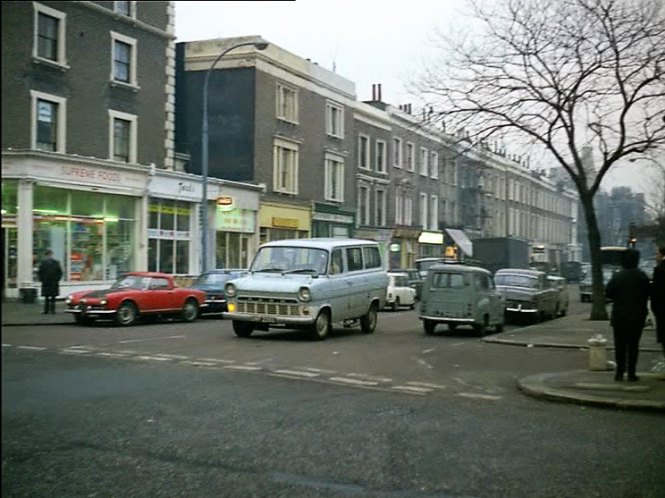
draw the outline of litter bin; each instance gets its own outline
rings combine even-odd
[[[20,296],[23,303],[29,304],[33,304],[36,302],[37,294],[37,289],[33,287],[34,288],[23,288],[19,289]]]

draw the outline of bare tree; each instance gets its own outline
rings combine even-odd
[[[665,144],[665,18],[661,0],[505,0],[483,4],[476,0],[470,0],[480,29],[473,26],[463,39],[439,34],[443,58],[440,64],[430,65],[418,78],[414,86],[426,106],[433,107],[448,127],[469,129],[476,140],[485,140],[516,133],[542,148],[568,173],[578,192],[588,228],[592,265],[593,291],[592,320],[607,319],[601,270],[600,237],[593,199],[605,174],[619,159],[648,151]],[[583,147],[592,147],[597,157],[596,168],[589,167],[582,159]]]

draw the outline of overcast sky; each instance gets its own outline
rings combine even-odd
[[[432,41],[435,28],[445,32],[470,24],[468,0],[298,0],[294,1],[175,1],[177,42],[227,37],[256,35],[302,58],[308,58],[354,82],[358,100],[370,100],[372,84],[382,84],[382,100],[394,106],[414,101],[406,92],[404,83],[419,70],[427,59],[435,53]],[[627,168],[616,168],[604,179],[603,188],[619,185],[627,185],[637,191],[647,192],[650,184],[647,174],[635,174],[633,163]]]

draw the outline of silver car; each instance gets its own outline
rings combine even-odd
[[[238,337],[249,337],[255,329],[266,330],[276,327],[287,328],[306,328],[314,339],[322,340],[330,333],[332,323],[341,322],[348,327],[358,324],[364,333],[373,333],[377,325],[378,311],[385,306],[388,278],[378,244],[372,241],[356,239],[321,238],[273,241],[262,245],[257,252],[246,276],[228,282],[225,287],[228,311],[222,315],[226,318],[231,319],[234,331]]]

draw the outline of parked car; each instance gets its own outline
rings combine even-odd
[[[569,294],[569,289],[567,279],[563,277],[549,275],[547,278],[550,285],[558,291],[557,298],[557,302],[555,312],[555,316],[566,316],[569,306],[570,299]]]
[[[406,274],[407,278],[407,282],[409,286],[413,288],[416,292],[416,300],[419,300],[421,295],[423,279],[420,273],[417,269],[413,268],[414,269],[393,269],[388,272],[391,273],[401,273]]]
[[[419,316],[423,323],[424,332],[429,335],[433,334],[438,324],[446,324],[450,330],[455,330],[458,325],[470,325],[480,335],[484,335],[488,327],[493,327],[496,333],[503,332],[504,322],[504,300],[501,294],[496,290],[492,276],[489,271],[479,267],[459,264],[438,264],[430,267],[424,283]]]
[[[364,333],[372,333],[376,328],[379,310],[385,306],[388,277],[382,261],[380,248],[376,242],[367,240],[334,238],[307,238],[268,242],[260,246],[246,276],[227,282],[225,288],[228,310],[223,316],[232,320],[234,332],[240,337],[249,337],[255,329],[268,330],[273,327],[290,328],[304,328],[310,331],[312,338],[319,340],[326,338],[330,331],[332,323],[341,322],[348,327],[358,324]]]
[[[506,300],[506,314],[516,316],[527,316],[531,321],[536,322],[555,317],[558,291],[549,285],[546,273],[538,270],[514,269],[498,269],[494,276],[497,288]]]
[[[386,300],[386,306],[392,308],[395,312],[402,306],[408,306],[412,309],[414,309],[416,300],[416,291],[408,283],[408,278],[407,274],[399,272],[388,272],[388,276],[389,280],[387,289]]]
[[[119,277],[108,290],[81,291],[70,294],[66,299],[66,312],[73,314],[75,321],[81,324],[90,324],[97,320],[114,320],[118,325],[125,326],[132,325],[140,316],[171,315],[178,315],[186,322],[194,321],[205,304],[205,293],[201,290],[176,286],[173,275],[155,272],[128,272]]]
[[[580,301],[589,303],[591,302],[593,290],[592,285],[592,276],[590,268],[582,280],[579,285]],[[602,269],[603,281],[603,287],[608,283],[611,277],[617,269],[609,267]]]
[[[218,313],[227,311],[227,303],[224,291],[224,287],[227,281],[240,277],[246,273],[247,269],[216,269],[200,274],[190,287],[204,291],[206,295],[205,301],[206,305],[202,310],[203,313]]]

